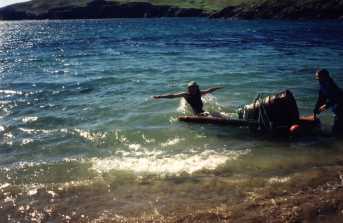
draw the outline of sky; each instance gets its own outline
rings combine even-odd
[[[2,7],[12,4],[20,2],[24,2],[29,0],[0,0],[0,7]]]

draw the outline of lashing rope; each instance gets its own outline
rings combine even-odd
[[[266,108],[263,102],[263,98],[262,94],[258,94],[255,100],[254,101],[254,109],[257,102],[259,103],[258,113],[258,117],[257,121],[258,125],[258,130],[265,130],[269,131],[273,130],[273,125],[269,116]]]

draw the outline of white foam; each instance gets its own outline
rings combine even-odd
[[[140,150],[142,147],[140,144],[129,144],[128,147],[130,149],[136,151]]]
[[[1,95],[2,94],[11,95],[21,95],[24,93],[20,91],[10,90],[0,90]]]
[[[107,134],[105,133],[97,132],[93,132],[85,130],[79,129],[75,128],[77,129],[74,129],[74,130],[80,137],[93,142],[100,140],[105,138]]]
[[[14,136],[11,132],[6,132],[4,135],[3,139],[3,143],[9,145],[13,145],[15,137]]]
[[[143,139],[145,143],[152,143],[156,142],[156,140],[152,138],[151,139],[147,137],[143,134],[142,135],[142,139]]]
[[[12,185],[9,183],[2,183],[4,184],[0,184],[0,190],[4,189]]]
[[[27,192],[28,196],[32,196],[37,194],[38,193],[38,189],[37,188],[33,188]]]
[[[22,140],[21,145],[25,145],[33,142],[35,140],[28,138],[26,138]]]
[[[177,112],[185,114],[185,113],[190,112],[189,106],[188,105],[185,99],[183,98],[181,98],[179,104],[178,109],[177,107]]]
[[[132,171],[136,173],[141,173],[170,174],[176,174],[184,172],[191,174],[197,171],[205,169],[212,170],[225,163],[230,160],[234,160],[249,152],[249,150],[237,151],[228,151],[220,153],[212,150],[208,150],[203,152],[195,154],[180,154],[172,156],[170,155],[165,155],[150,153],[149,155],[143,154],[139,157],[135,156],[119,157],[111,157],[103,159],[95,158],[91,159],[92,169],[101,173],[113,170],[119,170]]]
[[[268,180],[268,181],[270,184],[285,183],[289,181],[290,179],[290,177],[273,177]]]
[[[28,116],[23,118],[22,117],[22,122],[25,123],[30,123],[34,122],[38,120],[38,117],[32,116]]]
[[[202,100],[204,105],[204,109],[207,111],[212,112],[223,113],[223,106],[220,105],[217,100],[215,96],[210,94],[207,94],[202,96]],[[177,112],[184,114],[188,114],[192,113],[192,109],[191,108],[188,104],[184,98],[181,98],[179,104],[178,109],[177,107]]]
[[[60,130],[54,130],[38,129],[23,128],[19,128],[19,130],[28,134],[35,134],[39,133],[48,134],[53,133],[58,131]],[[62,129],[59,131],[63,132]]]
[[[218,103],[217,98],[213,95],[209,94],[205,94],[207,95],[202,96],[202,99],[204,103],[205,109],[210,112],[215,112],[219,113],[223,111],[223,107]]]
[[[175,145],[179,143],[180,142],[185,140],[184,138],[180,138],[176,137],[177,138],[167,140],[166,142],[162,143],[161,142],[161,147],[165,147]]]

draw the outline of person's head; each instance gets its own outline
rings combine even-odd
[[[323,69],[318,69],[316,72],[315,76],[316,80],[318,80],[320,82],[325,82],[329,80],[330,80],[330,75],[328,71],[329,70]]]
[[[188,93],[192,95],[199,94],[200,92],[200,91],[199,87],[197,83],[193,81],[189,82],[187,87],[188,91]]]

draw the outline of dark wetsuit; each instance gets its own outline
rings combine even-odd
[[[331,107],[333,112],[335,115],[335,120],[333,128],[333,132],[336,134],[343,134],[343,93],[341,89],[331,80],[319,84],[321,85],[320,86],[319,95],[314,111],[315,114],[319,114],[319,109],[322,105],[326,104],[327,108]]]
[[[192,95],[188,94],[184,97],[185,99],[191,107],[193,111],[193,113],[198,115],[199,114],[203,113],[203,103],[201,98],[201,94]]]

